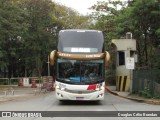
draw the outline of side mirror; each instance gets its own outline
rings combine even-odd
[[[105,65],[108,66],[110,62],[110,55],[106,50],[105,55]]]
[[[50,64],[53,65],[54,65],[55,56],[56,54],[56,50],[53,50],[50,54]]]

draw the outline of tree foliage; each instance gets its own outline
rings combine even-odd
[[[120,22],[122,27],[121,32],[126,32],[126,30],[130,31],[132,32],[134,37],[137,41],[137,47],[139,58],[139,66],[145,66],[152,67],[152,66],[154,63],[153,59],[152,59],[155,55],[155,51],[160,43],[159,38],[159,34],[157,31],[159,30],[160,22],[159,23],[160,15],[160,1],[150,0],[136,0],[131,3],[130,3],[128,8],[124,10],[124,13],[124,14],[120,14],[122,18]],[[122,21],[126,21],[124,22],[128,24],[127,25],[124,29],[124,23],[122,23]],[[124,18],[128,18],[127,19],[124,19]],[[125,17],[124,16],[125,13],[125,16]]]
[[[110,1],[106,2],[97,2],[97,4],[92,6],[90,9],[93,9],[94,11],[91,16],[91,18],[95,21],[97,21],[92,23],[90,27],[94,29],[98,29],[102,31],[103,31],[103,32],[105,36],[106,44],[106,48],[108,49],[110,45],[111,41],[111,39],[115,38],[117,34],[115,31],[116,29],[117,23],[115,21],[117,17],[118,19],[120,12],[119,8],[125,8],[126,6],[126,2],[116,1]]]
[[[0,73],[2,77],[18,77],[38,75],[47,75],[47,59],[50,52],[51,51],[56,48],[57,39],[58,31],[62,29],[71,28],[71,29],[76,28],[87,28],[88,17],[79,15],[77,12],[65,6],[55,3],[50,0],[20,0],[22,1],[16,0],[0,0],[0,58]]]
[[[160,68],[160,58],[159,54],[160,44],[160,0],[134,0],[127,2],[122,1],[118,1],[98,2],[90,8],[95,11],[89,16],[85,16],[81,15],[74,10],[65,6],[55,3],[51,0],[0,0],[0,66],[0,73],[1,77],[11,77],[41,75],[47,75],[47,59],[51,50],[56,49],[58,31],[62,29],[87,29],[87,28],[100,30],[104,32],[106,43],[106,49],[110,49],[109,48],[112,38],[120,38],[124,37],[126,32],[132,32],[134,37],[137,41],[138,66],[144,66]]]
[[[96,22],[90,27],[95,28],[97,28],[103,31],[106,37],[106,40],[107,44],[110,44],[112,38],[120,38],[124,37],[126,32],[132,32],[133,34],[133,38],[137,40],[137,51],[139,60],[138,62],[138,66],[159,67],[160,68],[158,53],[160,44],[160,21],[159,23],[160,17],[160,1],[158,0],[134,0],[127,2],[119,1],[99,2],[90,9],[97,11],[91,16],[96,19]]]

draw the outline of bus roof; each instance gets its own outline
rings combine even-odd
[[[98,30],[93,30],[81,29],[68,29],[64,30],[60,30],[60,32],[102,32]]]

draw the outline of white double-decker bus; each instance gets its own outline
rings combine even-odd
[[[109,62],[110,57],[108,52],[104,51],[104,40],[103,35],[101,31],[93,30],[61,30],[59,33],[58,45],[57,50],[52,51],[50,55],[50,63],[56,67],[56,73],[55,86],[56,98],[59,100],[103,100],[104,98],[105,86],[105,67]]]

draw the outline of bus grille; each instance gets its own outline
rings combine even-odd
[[[65,90],[66,92],[79,94],[86,94],[95,92],[95,90],[80,91],[70,90]]]

